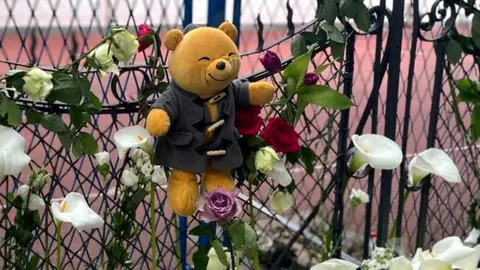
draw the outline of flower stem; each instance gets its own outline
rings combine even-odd
[[[248,185],[249,191],[249,207],[250,221],[250,225],[255,232],[255,220],[253,202],[253,189],[252,184],[249,180],[249,187]],[[260,270],[260,265],[258,251],[257,249],[254,249],[253,253],[254,267],[255,270]]]
[[[56,228],[56,270],[61,270],[61,226],[62,222],[60,221],[56,221],[58,222]]]
[[[392,240],[397,237],[396,234],[396,232],[398,224],[398,219],[396,219],[393,223],[392,229],[391,230],[389,234],[389,239]],[[404,205],[407,201],[411,192],[408,190],[407,190],[404,195],[404,200],[403,198],[404,203]]]
[[[151,232],[151,236],[152,256],[152,269],[155,270],[157,269],[157,256],[156,235],[156,229],[155,208],[155,202],[156,188],[155,183],[151,181],[150,196],[150,212]]]
[[[48,243],[49,239],[49,236],[46,229],[45,232],[45,240],[44,238],[45,246],[44,248],[46,256],[45,257],[45,269],[48,270],[49,270],[50,266],[50,261],[49,263],[50,255],[50,247]],[[45,224],[46,224],[45,228],[48,228],[48,215],[45,215]],[[45,211],[47,214],[49,211],[48,206],[50,205],[48,204],[46,204]]]
[[[73,65],[89,55],[92,52],[101,45],[112,38],[112,34],[109,34],[106,36],[98,43],[89,50],[81,55],[71,63],[65,66],[64,69],[70,69]]]

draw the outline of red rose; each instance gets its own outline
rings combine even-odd
[[[150,45],[154,44],[154,38],[155,32],[150,25],[146,24],[141,24],[140,26],[139,24],[137,38],[139,42],[138,52],[141,52],[148,48]]]
[[[260,136],[264,139],[266,143],[274,148],[278,152],[288,153],[292,152],[296,152],[300,150],[300,146],[298,140],[299,136],[296,132],[291,125],[281,118],[277,117],[278,118],[270,118],[268,121],[266,126],[262,132]]]
[[[263,123],[263,119],[259,115],[261,110],[261,106],[250,106],[248,107],[240,108],[236,110],[235,115],[235,126],[241,135],[248,136],[253,136],[257,134],[261,127]]]

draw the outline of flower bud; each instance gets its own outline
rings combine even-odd
[[[278,190],[273,192],[270,196],[270,202],[271,208],[274,212],[279,213],[283,213],[289,209],[290,209],[293,203],[293,199],[291,194],[289,193]]]
[[[129,170],[127,169],[125,169],[122,174],[121,181],[124,185],[128,187],[132,187],[136,185],[137,184],[139,180],[138,176]]]
[[[353,188],[351,191],[349,198],[350,198],[351,203],[354,208],[362,204],[367,203],[368,203],[370,199],[368,194],[366,193],[362,190]]]
[[[28,195],[30,191],[30,189],[29,185],[24,185],[20,186],[17,192],[17,195],[23,198],[27,198]]]
[[[271,73],[276,73],[280,71],[281,69],[281,61],[278,55],[275,53],[271,51],[267,51],[263,58],[261,58],[259,59],[265,69]]]
[[[98,47],[87,56],[95,62],[95,67],[99,69],[100,75],[102,76],[106,75],[107,72],[111,72],[116,75],[119,75],[119,70],[112,57],[113,55],[110,44],[106,43],[104,43]]]
[[[111,42],[112,46],[111,47],[113,54],[119,61],[125,64],[130,63],[132,59],[137,52],[138,46],[139,48],[139,43],[135,36],[134,36],[125,29],[121,29],[123,30],[116,31],[113,35]]]
[[[267,146],[260,149],[256,152],[255,157],[255,165],[256,169],[263,173],[267,173],[273,170],[274,169],[274,165],[277,161],[281,160],[280,159],[277,154],[273,148]]]
[[[99,165],[109,164],[110,159],[110,155],[109,152],[105,151],[101,152],[100,152],[96,154],[95,153],[95,158],[98,166]]]
[[[25,82],[23,86],[23,92],[27,94],[34,102],[43,101],[49,95],[53,88],[52,77],[53,76],[38,68],[31,68],[25,75],[22,79]]]
[[[141,168],[141,172],[146,176],[150,176],[153,170],[153,167],[151,163],[145,163]]]
[[[154,169],[151,181],[159,185],[165,185],[167,182],[167,180],[165,172],[161,166],[156,165],[155,167],[154,165]]]
[[[317,74],[313,73],[306,73],[304,77],[304,85],[310,86],[308,85],[314,85],[318,82],[319,78],[319,76]]]
[[[154,44],[155,32],[150,25],[146,24],[141,24],[140,26],[139,24],[137,38],[139,42],[138,52],[142,52],[143,51],[153,44]]]

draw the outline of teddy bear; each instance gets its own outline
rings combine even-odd
[[[182,216],[192,215],[196,210],[196,203],[200,195],[197,177],[200,173],[202,192],[208,192],[220,188],[231,191],[235,186],[230,171],[242,165],[243,159],[238,140],[241,136],[234,126],[235,118],[235,109],[252,105],[262,105],[271,101],[274,95],[274,86],[268,82],[253,82],[237,79],[241,64],[239,51],[234,41],[238,35],[236,27],[227,20],[217,28],[189,25],[183,32],[177,29],[170,30],[165,36],[164,45],[169,50],[168,65],[171,78],[169,86],[153,104],[146,119],[146,127],[150,134],[158,138],[155,150],[155,164],[170,168],[167,189],[167,197],[168,203],[173,212]]]

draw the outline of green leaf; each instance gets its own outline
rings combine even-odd
[[[370,14],[368,9],[364,3],[362,2],[356,2],[357,13],[354,18],[355,23],[359,29],[365,32],[369,32],[371,22],[370,21]]]
[[[245,252],[248,256],[252,257],[253,253],[257,248],[256,232],[250,227],[250,225],[240,220],[234,220],[227,228],[227,232],[231,240],[234,245],[236,250],[241,250]]]
[[[295,115],[295,120],[298,121],[305,110],[309,103],[308,100],[301,95],[300,94],[298,100],[297,105],[297,109]]]
[[[37,254],[33,254],[31,258],[30,259],[30,260],[25,269],[28,270],[36,270],[37,268],[37,266],[39,262],[40,258]]]
[[[282,111],[281,111],[280,115],[283,119],[289,123],[292,123],[294,119],[295,115],[293,104],[290,102],[289,101],[286,105],[286,108]]]
[[[326,70],[331,64],[332,63],[328,63],[326,64],[316,68],[314,72],[317,74],[319,74]]]
[[[138,189],[133,193],[132,198],[132,200],[135,206],[138,206],[143,200],[144,202],[145,197],[147,194],[147,192],[143,189]]]
[[[292,42],[291,45],[291,53],[293,57],[297,57],[304,54],[308,52],[306,40],[302,37],[304,36],[298,35],[300,36],[295,37]]]
[[[300,159],[301,155],[301,151],[296,151],[298,152],[291,152],[286,154],[287,161],[293,164],[295,164]]]
[[[355,18],[355,17],[357,14],[357,3],[353,0],[346,0],[341,7],[342,10],[345,16],[351,18]]]
[[[166,88],[169,84],[165,82],[160,82],[158,85],[146,86],[142,88],[138,96],[138,100],[145,100],[150,96],[156,93],[162,93]]]
[[[40,122],[41,126],[50,131],[57,133],[63,132],[67,131],[67,127],[66,125],[60,116],[53,114],[49,115],[47,115],[43,116]]]
[[[15,126],[20,124],[22,121],[22,115],[20,107],[13,101],[9,99],[9,98],[2,94],[1,96],[0,111],[0,116],[4,117],[7,116],[7,120],[9,125]]]
[[[456,81],[456,85],[459,90],[458,101],[462,101],[470,103],[475,103],[479,101],[480,101],[480,95],[478,87],[476,83],[467,78],[464,78]]]
[[[40,123],[43,116],[44,115],[40,112],[33,110],[35,109],[28,108],[25,112],[28,124],[38,124]]]
[[[74,138],[73,143],[73,152],[76,157],[80,157],[83,154],[95,155],[98,151],[98,147],[97,142],[91,134],[85,132],[81,132]]]
[[[291,76],[290,76],[286,78],[286,89],[285,87],[286,92],[285,93],[287,100],[295,94],[297,85],[297,80]],[[283,105],[286,101],[286,99],[284,103],[283,101]]]
[[[246,161],[246,165],[249,171],[250,169],[250,172],[256,172],[255,161],[255,152],[251,152],[251,153],[248,157]]]
[[[478,140],[476,139],[480,138],[480,103],[477,103],[474,108],[472,112],[472,118],[471,122],[472,136],[474,140]]]
[[[480,13],[478,12],[476,12],[472,20],[472,24],[471,28],[472,36],[474,32],[475,33],[480,34]]]
[[[342,33],[336,27],[332,25],[327,23],[323,23],[321,26],[322,29],[327,33],[329,38],[333,41],[337,42],[338,43],[344,43],[345,41],[345,39]]]
[[[302,83],[309,64],[311,57],[311,51],[307,52],[307,53],[297,57],[286,67],[283,74],[285,78],[292,77],[296,82],[297,83],[296,88]]]
[[[102,105],[102,103],[98,97],[92,92],[90,92],[86,97],[88,101],[92,104],[95,111],[93,111],[93,113],[97,113],[101,111]]]
[[[68,151],[70,147],[71,142],[71,132],[68,130],[64,132],[57,133],[57,137],[58,136],[63,147]]]
[[[69,114],[70,116],[71,122],[75,127],[79,128],[81,127],[90,120],[90,115],[82,110],[80,107],[75,106],[71,106],[69,110]]]
[[[320,41],[321,40],[319,36],[315,35],[315,33],[306,31],[299,34],[303,37],[307,45],[311,45],[316,43]]]
[[[454,40],[450,40],[448,43],[446,50],[447,57],[448,61],[449,61],[454,64],[457,64],[461,58],[462,54],[462,48],[460,44],[456,41]]]
[[[353,104],[350,98],[349,98],[337,91],[326,86],[320,85],[303,86],[300,92],[298,93],[302,100],[309,103],[332,109],[338,109],[342,110],[351,107]]]
[[[208,253],[211,247],[209,243],[208,245],[203,246],[199,246],[197,250],[193,255],[192,257],[195,269],[196,270],[206,270],[207,268],[209,257],[208,258]]]
[[[82,94],[80,89],[86,86],[80,86],[86,82],[89,86],[89,81],[85,79],[75,78],[71,75],[61,71],[59,71],[52,74],[53,78],[52,80],[53,84],[53,88],[51,93],[47,96],[47,101],[51,103],[57,100],[65,103],[71,105],[78,105],[80,102]]]
[[[331,49],[331,51],[332,55],[336,61],[343,61],[344,51],[345,47],[345,43],[340,43],[333,41],[330,43]]]
[[[227,259],[227,256],[224,249],[222,244],[218,239],[214,239],[211,243],[221,263],[226,266],[229,266],[229,263]]]
[[[190,230],[188,234],[190,235],[201,236],[207,236],[214,237],[215,235],[214,231],[215,227],[215,224],[213,223],[203,223],[205,224],[200,224]]]
[[[325,20],[329,23],[333,24],[336,18],[338,10],[338,8],[335,0],[325,0],[323,11],[322,15],[324,20]]]
[[[258,149],[263,147],[267,145],[266,144],[264,140],[260,137],[256,136],[248,136],[247,139],[247,145],[252,148],[254,149]]]
[[[315,152],[310,149],[310,148],[303,146],[301,148],[301,159],[306,169],[306,171],[309,175],[313,174],[314,170],[314,166],[316,157]]]
[[[27,71],[13,70],[9,72],[8,73],[6,79],[6,86],[9,87],[14,87],[18,92],[22,91],[23,86],[25,82],[23,79],[23,78]]]

